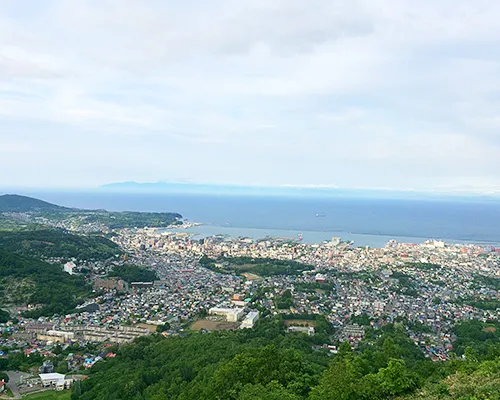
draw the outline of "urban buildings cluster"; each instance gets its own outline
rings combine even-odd
[[[500,251],[487,246],[446,244],[441,241],[430,241],[419,245],[390,242],[383,248],[360,248],[338,240],[317,244],[306,244],[299,241],[268,238],[260,240],[215,236],[195,241],[186,233],[171,233],[157,229],[123,229],[116,232],[112,239],[128,253],[128,263],[144,266],[155,271],[159,279],[153,282],[125,282],[119,278],[107,278],[106,274],[117,262],[94,261],[78,265],[72,262],[64,267],[68,273],[77,274],[84,267],[95,288],[94,295],[73,314],[43,317],[35,321],[18,316],[19,324],[1,327],[8,334],[0,337],[0,345],[21,351],[50,355],[54,346],[78,343],[84,347],[89,343],[99,342],[105,345],[126,342],[158,330],[165,335],[182,334],[196,319],[205,319],[215,323],[219,318],[235,324],[231,327],[252,328],[258,319],[277,314],[322,314],[337,329],[336,340],[349,340],[354,344],[363,337],[365,329],[378,327],[391,322],[402,321],[408,324],[410,337],[430,358],[444,359],[450,356],[453,340],[452,327],[457,321],[474,318],[481,320],[498,319],[500,310],[476,306],[479,300],[500,300],[499,288],[492,283],[500,279]],[[243,257],[291,260],[311,265],[312,269],[298,275],[277,275],[246,279],[236,273],[219,273],[203,267],[199,262],[202,255],[217,259],[221,257]],[[110,356],[102,347],[99,351],[74,354],[68,361],[69,368],[90,368],[96,360]],[[312,327],[287,326],[289,331],[314,334]],[[286,293],[291,293],[291,303],[283,308],[278,301]]]

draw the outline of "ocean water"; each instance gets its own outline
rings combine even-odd
[[[345,240],[354,240],[356,245],[378,247],[382,246],[391,238],[403,242],[419,243],[429,239],[442,239],[448,242],[477,242],[496,245],[500,244],[500,202],[484,201],[447,201],[328,198],[227,196],[161,194],[71,193],[46,193],[24,193],[63,206],[93,209],[99,208],[114,211],[124,211],[179,212],[188,220],[203,223],[203,226],[191,228],[191,232],[203,235],[222,234],[255,237],[273,236],[295,238],[302,232],[305,242],[320,242],[337,236]]]

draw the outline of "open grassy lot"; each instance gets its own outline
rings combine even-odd
[[[255,274],[251,273],[249,273],[245,272],[240,275],[244,276],[246,279],[251,280],[258,280],[262,279],[261,277]]]
[[[70,390],[58,391],[57,391],[52,390],[43,392],[39,393],[36,393],[22,398],[25,398],[31,400],[70,400],[71,398],[71,392]]]

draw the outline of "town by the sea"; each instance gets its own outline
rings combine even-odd
[[[390,239],[405,243],[422,243],[427,240],[438,239],[451,243],[474,243],[496,246],[500,245],[500,201],[458,200],[411,200],[352,198],[273,197],[256,196],[156,194],[142,194],[62,192],[26,193],[63,206],[91,209],[106,209],[112,211],[179,212],[186,220],[202,224],[183,230],[198,238],[216,235],[257,238],[272,237],[295,239],[301,238],[306,243],[319,243],[337,237],[344,241],[353,241],[355,246],[383,247]]]

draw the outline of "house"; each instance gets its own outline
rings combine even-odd
[[[53,373],[55,369],[53,363],[49,360],[45,360],[42,365],[39,369],[39,373],[42,374],[49,374]]]
[[[73,271],[76,266],[74,262],[69,262],[65,264],[64,264],[63,268],[64,272],[66,272],[71,275],[73,275],[74,272]]]
[[[341,333],[345,338],[353,337],[354,338],[358,338],[360,339],[364,337],[365,333],[365,329],[364,327],[357,324],[349,324],[351,325],[346,325],[342,328]]]
[[[128,283],[123,280],[119,278],[109,278],[105,279],[96,279],[94,283],[94,289],[116,290],[120,292],[128,291],[129,288]]]

